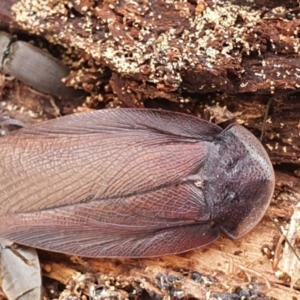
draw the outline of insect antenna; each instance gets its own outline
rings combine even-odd
[[[288,239],[286,235],[287,234],[284,234],[279,226],[274,220],[271,215],[267,212],[266,213],[266,214],[271,221],[275,226],[276,228],[284,238],[284,239],[289,246],[292,251],[295,255],[298,260],[299,262],[300,260],[300,259],[299,255],[298,255]]]
[[[267,119],[269,115],[270,107],[275,97],[276,96],[272,96],[268,101],[268,102],[265,109],[264,119],[263,119],[261,132],[260,141],[263,142],[264,134],[265,132]]]
[[[270,108],[274,100],[278,95],[273,95],[275,96],[270,97],[266,106],[262,126],[260,140],[262,144],[263,141],[266,127],[266,123],[269,115]],[[278,230],[283,237],[286,242],[296,257],[299,262],[300,262],[300,258],[298,254],[296,252],[292,245],[288,239],[285,233],[283,233],[283,232],[279,226],[274,220],[272,216],[267,212],[266,213],[266,214],[271,221],[275,226],[277,230]],[[286,96],[292,93],[293,92],[288,92],[290,93],[285,93],[285,97]]]

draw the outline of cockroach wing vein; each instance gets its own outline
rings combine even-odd
[[[74,115],[24,128],[0,139],[0,171],[2,175],[0,179],[0,197],[1,201],[0,236],[24,244],[54,251],[70,253],[87,256],[126,256],[130,257],[151,256],[182,252],[208,244],[219,236],[219,231],[209,224],[211,215],[206,204],[201,187],[190,179],[193,175],[201,181],[201,169],[213,140],[221,131],[219,127],[193,117],[169,112],[122,109],[124,110],[106,110]]]
[[[113,199],[109,201],[94,201],[84,204],[79,204],[33,213],[22,213],[2,217],[0,228],[0,235],[27,245],[62,252],[92,257],[115,257],[122,256],[132,257],[153,256],[178,253],[196,248],[210,243],[219,237],[219,230],[209,225],[210,213],[204,200],[202,192],[192,183],[183,184],[161,189],[141,195]]]
[[[163,123],[159,129],[159,122],[151,123],[151,131],[144,130],[126,129],[106,132],[104,128],[112,124],[117,125],[113,117],[88,115],[91,124],[97,116],[100,124],[95,130],[96,124],[87,125],[88,121],[85,114],[71,116],[22,129],[12,134],[0,139],[1,155],[1,173],[0,184],[1,214],[30,212],[91,201],[95,196],[102,200],[142,193],[158,189],[162,187],[179,183],[192,174],[199,171],[205,158],[211,142],[189,137],[172,134],[161,133],[153,130],[153,126],[157,123],[158,130],[163,129]],[[130,125],[123,115],[127,116],[122,109],[122,115],[115,119]],[[141,120],[135,120],[145,127],[150,120],[144,119],[139,116]],[[201,124],[207,125],[208,123],[195,118],[195,125],[201,128]],[[64,126],[68,126],[68,135],[64,131]],[[53,129],[61,129],[53,133]],[[46,133],[47,127],[51,133]],[[81,123],[84,127],[85,131],[81,128]]]

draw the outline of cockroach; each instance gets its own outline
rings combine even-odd
[[[249,232],[263,217],[273,195],[275,179],[272,165],[266,152],[259,140],[241,125],[233,124],[223,130],[218,126],[201,119],[180,113],[145,109],[109,109],[71,115],[22,128],[0,138],[0,204],[0,236],[14,242],[36,248],[88,257],[150,257],[181,253],[208,245],[217,239],[222,231],[234,240]]]
[[[14,40],[9,34],[0,31],[0,68],[3,73],[9,74],[26,84],[41,92],[55,96],[69,99],[80,98],[84,96],[85,92],[82,90],[75,89],[71,87],[67,87],[62,81],[63,78],[68,76],[70,72],[69,68],[56,59],[48,53],[26,42]]]

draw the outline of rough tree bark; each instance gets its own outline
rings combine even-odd
[[[0,28],[15,34],[21,39],[33,41],[36,45],[40,45],[69,64],[72,71],[66,81],[70,85],[82,86],[89,94],[84,102],[61,100],[34,93],[21,83],[1,77],[1,111],[28,122],[95,108],[122,107],[137,107],[160,108],[186,112],[211,120],[224,126],[231,122],[241,123],[259,137],[266,105],[271,95],[275,95],[267,122],[264,143],[276,170],[276,189],[273,201],[268,211],[282,227],[286,228],[299,198],[300,190],[300,105],[298,100],[300,83],[300,10],[297,0],[261,0],[257,2],[197,0],[184,1],[142,0],[99,1],[95,0],[7,0],[0,3]],[[213,299],[213,293],[237,292],[237,287],[257,293],[256,281],[264,291],[266,299],[298,299],[300,295],[297,289],[289,288],[290,281],[293,287],[299,288],[297,266],[291,271],[285,261],[278,241],[280,234],[267,217],[250,233],[236,242],[224,237],[209,247],[180,255],[150,259],[88,259],[73,257],[40,251],[46,290],[50,299],[57,297],[62,287],[54,283],[63,283],[62,300],[71,295],[83,297],[89,293],[88,287],[96,284],[106,288],[101,291],[113,297],[138,299],[172,297],[191,299]]]

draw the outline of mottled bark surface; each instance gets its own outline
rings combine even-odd
[[[274,165],[276,173],[276,189],[272,203],[268,211],[285,229],[299,200],[300,188],[300,107],[298,90],[300,86],[300,10],[296,0],[256,1],[255,5],[246,1],[190,1],[186,2],[153,0],[125,1],[61,0],[7,0],[0,3],[0,27],[26,41],[30,41],[46,49],[69,65],[72,70],[66,84],[82,86],[90,95],[82,101],[60,100],[34,92],[28,87],[6,76],[0,78],[0,111],[26,123],[42,120],[89,109],[116,107],[137,107],[160,108],[190,113],[225,126],[232,122],[241,123],[259,137],[261,132],[265,108],[270,96],[276,94],[266,124],[264,144]],[[83,259],[46,252],[40,252],[44,275],[44,284],[50,300],[63,291],[60,297],[90,295],[89,287],[96,284],[103,288],[102,293],[121,298],[142,299],[169,296],[190,299],[213,299],[213,293],[237,292],[237,287],[256,293],[256,282],[264,292],[260,296],[269,299],[298,299],[300,295],[297,289],[289,289],[289,283],[299,287],[296,282],[300,275],[294,272],[299,266],[293,267],[293,273],[286,264],[280,247],[276,248],[280,233],[266,216],[253,231],[236,242],[224,237],[209,247],[177,256],[148,259]],[[277,264],[271,262],[277,259],[281,261]],[[294,92],[286,97],[285,92]],[[293,277],[285,276],[284,271]]]

